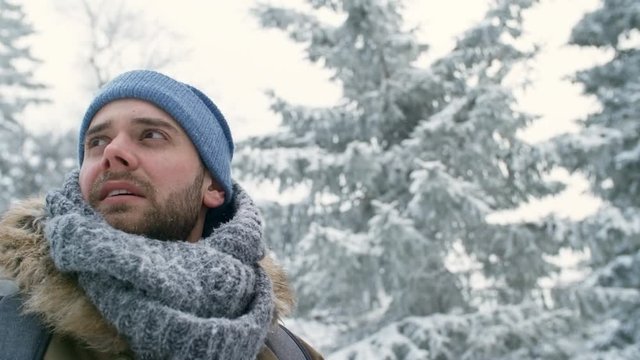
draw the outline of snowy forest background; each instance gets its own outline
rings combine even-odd
[[[526,111],[519,102],[536,80],[529,71],[546,45],[529,41],[522,26],[531,12],[550,0],[490,0],[483,16],[455,38],[454,47],[442,56],[429,57],[430,47],[405,20],[408,4],[389,0],[310,0],[291,8],[255,3],[251,19],[267,31],[276,31],[301,47],[306,61],[327,71],[340,91],[339,100],[328,106],[308,106],[269,91],[271,111],[280,121],[276,130],[240,138],[233,176],[272,196],[261,200],[268,244],[289,272],[299,300],[295,317],[285,322],[332,359],[640,359],[640,2],[636,0],[601,0],[596,8],[581,15],[565,42],[568,47],[591,49],[598,59],[585,68],[577,67],[565,81],[577,84],[592,106],[576,123],[576,130],[539,141],[529,141],[522,135],[539,121],[539,112]],[[48,58],[36,58],[32,39],[39,25],[30,19],[23,0],[0,0],[0,212],[17,199],[43,192],[61,182],[63,175],[75,166],[75,128],[33,131],[33,121],[55,123],[61,119],[35,119],[33,109],[52,103],[57,84],[46,84],[37,74]],[[143,67],[163,70],[191,55],[180,47],[180,37],[121,2],[67,0],[63,10],[89,34],[82,45],[77,76],[85,79],[86,100],[102,84],[122,70]],[[599,201],[598,209],[578,219],[555,213],[533,219],[502,216],[538,200],[556,196],[572,185],[552,175],[559,170],[578,175],[588,183],[588,193]]]

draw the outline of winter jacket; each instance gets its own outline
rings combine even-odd
[[[16,283],[23,302],[23,312],[36,314],[51,331],[52,336],[44,356],[44,360],[127,359],[134,359],[123,340],[101,316],[72,277],[57,271],[48,253],[48,243],[43,235],[44,217],[42,200],[30,200],[20,204],[5,214],[0,222],[0,271]],[[293,305],[293,298],[283,270],[268,256],[259,263],[270,276],[273,283],[276,312],[275,321],[289,313]],[[277,360],[276,356],[265,345],[258,356],[258,360]],[[295,340],[308,350],[312,360],[322,359],[321,355],[306,343],[296,337]],[[0,359],[4,358],[0,349]]]

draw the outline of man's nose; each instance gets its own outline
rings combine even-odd
[[[134,151],[132,142],[124,136],[117,136],[116,138],[112,139],[110,143],[104,147],[102,165],[105,170],[130,170],[135,169],[138,165],[138,159]]]

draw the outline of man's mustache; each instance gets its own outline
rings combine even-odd
[[[144,197],[153,200],[154,198],[155,192],[151,184],[135,176],[129,172],[123,171],[115,172],[107,171],[98,177],[91,187],[91,190],[89,196],[90,203],[92,203],[100,201],[100,192],[105,183],[109,181],[125,181],[131,183],[142,191]]]

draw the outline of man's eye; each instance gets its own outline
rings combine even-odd
[[[143,131],[142,138],[145,139],[166,139],[166,136],[161,131],[155,130],[148,130],[144,132]]]
[[[90,139],[89,139],[86,144],[87,144],[87,148],[93,148],[98,146],[102,146],[107,144],[107,140],[103,137],[95,137]]]

